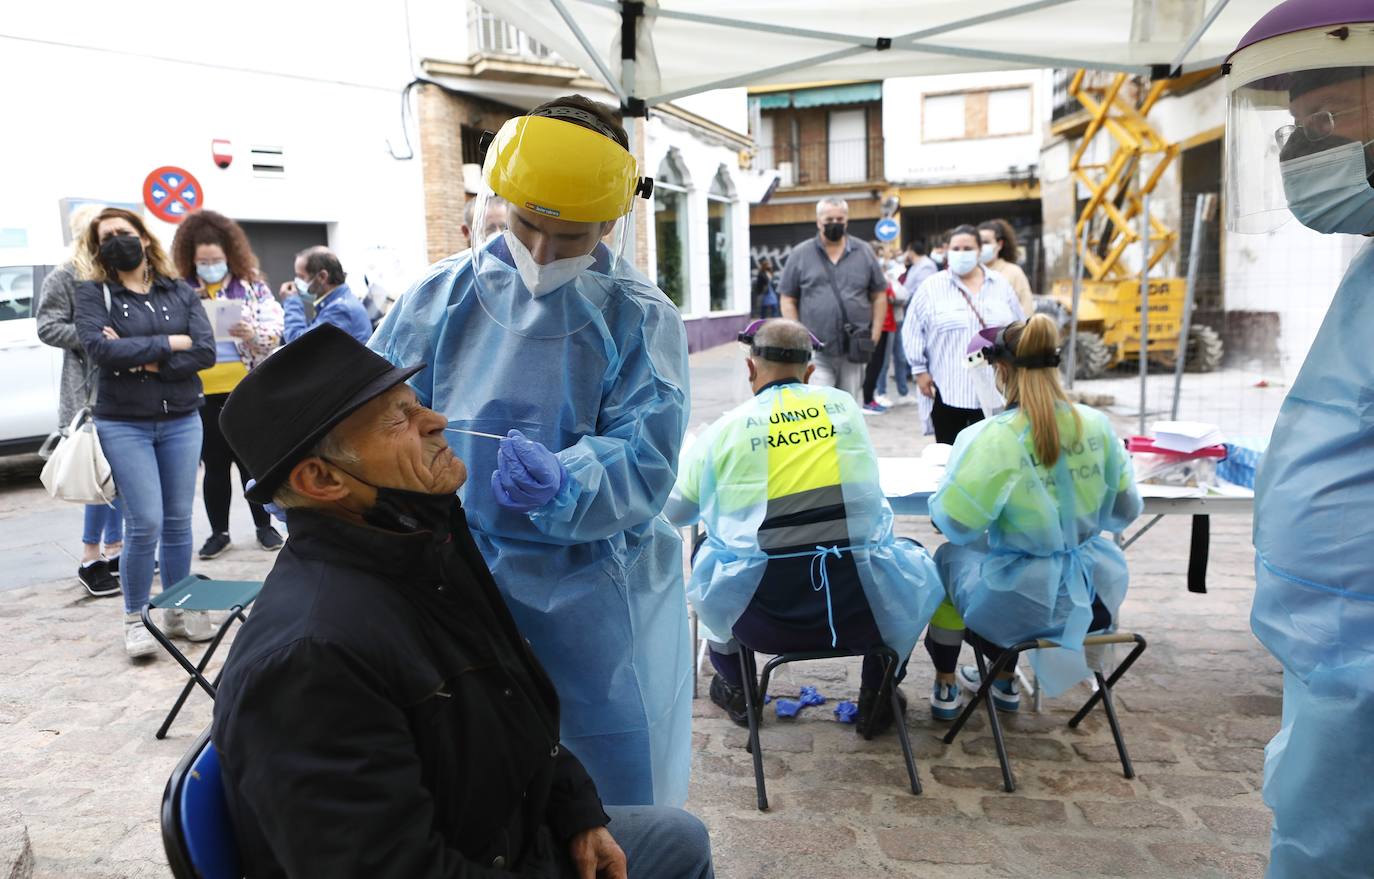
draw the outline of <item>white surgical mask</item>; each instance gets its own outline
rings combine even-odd
[[[532,296],[537,298],[557,290],[574,280],[596,262],[591,254],[556,260],[546,264],[539,264],[526,247],[513,232],[506,230],[503,234],[508,248],[514,260],[516,268],[525,286]]]
[[[1374,187],[1369,182],[1365,156],[1365,145],[1356,141],[1314,154],[1281,162],[1280,167],[1286,196],[1291,212],[1304,225],[1322,233],[1338,233],[1363,234],[1374,231]]]
[[[979,254],[977,251],[965,250],[958,251],[950,250],[947,255],[950,271],[959,277],[963,277],[971,273],[978,265]]]
[[[294,283],[298,293],[303,296],[310,296],[309,287],[309,281],[306,280],[299,277],[294,278]]]
[[[989,264],[997,259],[997,248],[995,244],[983,244],[980,249],[979,256],[980,261],[985,265]]]
[[[224,279],[228,272],[227,262],[223,261],[209,264],[196,264],[196,273],[202,280],[208,284],[215,284]]]

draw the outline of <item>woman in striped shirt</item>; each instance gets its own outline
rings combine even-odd
[[[932,422],[937,442],[952,444],[960,430],[984,418],[971,372],[964,366],[968,343],[981,329],[1004,326],[1026,318],[1012,285],[1001,275],[979,264],[980,235],[972,225],[962,225],[950,232],[946,268],[925,280],[912,297],[902,331],[903,346],[922,395],[920,414]]]

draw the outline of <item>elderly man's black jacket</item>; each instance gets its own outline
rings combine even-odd
[[[405,535],[298,509],[289,513],[290,536],[226,662],[215,706],[212,739],[221,754],[228,804],[249,877],[445,877],[556,876],[568,838],[608,822],[593,783],[577,759],[559,745],[558,703],[553,687],[519,632],[468,532],[465,516],[455,499],[446,536],[427,531]]]

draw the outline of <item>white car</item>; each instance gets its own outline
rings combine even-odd
[[[0,258],[0,376],[4,377],[0,387],[0,455],[35,451],[57,426],[63,351],[42,343],[38,336],[35,317],[43,282],[53,265],[15,264]]]

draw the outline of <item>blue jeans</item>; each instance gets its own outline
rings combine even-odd
[[[109,545],[122,543],[123,522],[122,499],[117,496],[111,505],[93,504],[85,506],[82,543],[88,545]]]
[[[901,337],[901,326],[899,322],[897,331],[891,334],[890,355],[897,389],[900,396],[905,396],[909,394],[908,379],[909,364],[907,363]],[[875,388],[875,394],[886,396],[887,382],[887,369],[885,368],[879,372]]]
[[[626,855],[628,879],[714,879],[709,837],[706,829],[699,819],[684,810],[659,806],[605,806],[605,812],[612,819],[607,829]]]
[[[198,413],[162,420],[125,420],[96,418],[96,426],[102,448],[109,461],[124,508],[127,537],[120,568],[125,613],[139,612],[148,601],[152,583],[154,559],[160,550],[161,576],[163,584],[175,584],[189,575],[192,549],[191,521],[203,429]]]

